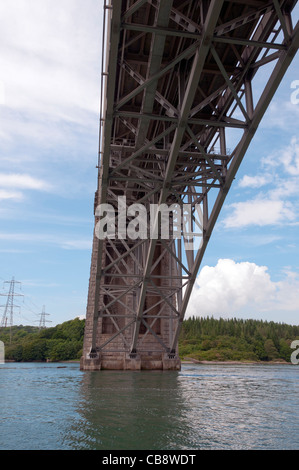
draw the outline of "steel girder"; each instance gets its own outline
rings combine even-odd
[[[292,24],[292,11],[297,1],[221,0],[195,0],[183,2],[176,0],[147,0],[129,1],[114,0],[105,6],[106,52],[106,64],[103,71],[103,100],[101,112],[101,131],[98,188],[95,205],[106,203],[115,206],[120,199],[123,205],[117,214],[115,228],[124,223],[122,212],[127,212],[126,223],[130,220],[128,211],[131,204],[143,204],[150,215],[150,205],[190,204],[192,214],[188,227],[189,234],[175,239],[171,231],[168,239],[146,237],[134,240],[121,237],[104,240],[95,239],[94,247],[95,259],[94,274],[95,288],[88,297],[92,312],[92,339],[90,345],[90,358],[104,351],[123,351],[133,355],[147,347],[146,338],[151,336],[161,350],[172,358],[177,352],[177,344],[181,326],[204,253],[229,189],[256,130],[299,46],[299,27]],[[99,336],[98,322],[108,318],[113,327],[109,335]],[[163,336],[155,326],[162,318],[171,324],[168,337]],[[167,260],[167,272],[157,268]],[[154,222],[154,230],[160,221],[157,217]],[[262,70],[263,84],[259,78]],[[96,213],[96,223],[100,220]]]

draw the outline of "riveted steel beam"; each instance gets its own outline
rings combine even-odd
[[[211,46],[211,39],[223,4],[223,0],[212,0],[210,5],[206,21],[203,27],[203,36],[200,45],[196,51],[191,72],[186,89],[185,95],[180,114],[180,121],[176,130],[174,139],[170,153],[165,178],[164,188],[160,196],[159,204],[165,203],[168,193],[168,187],[167,185],[170,181],[174,168],[187,122],[188,115],[190,111],[193,102],[194,96],[202,71],[205,60]],[[149,281],[150,272],[155,250],[156,240],[151,240],[147,259],[144,271],[144,280],[142,285],[137,313],[136,320],[131,349],[135,351],[137,347],[138,336],[141,322],[147,288]]]

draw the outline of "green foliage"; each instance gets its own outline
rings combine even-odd
[[[290,345],[292,341],[299,338],[299,326],[294,326],[278,323],[257,320],[229,319],[221,319],[217,320],[212,317],[202,318],[191,317],[183,322],[182,330],[179,343],[180,358],[189,357],[197,360],[206,361],[271,361],[280,360],[289,362],[292,351]]]
[[[271,361],[280,360],[289,362],[293,351],[290,347],[292,341],[299,338],[299,326],[294,326],[278,323],[255,320],[230,319],[198,318],[192,317],[183,322],[179,345],[179,353],[181,358],[191,358],[202,361]],[[79,360],[82,354],[85,320],[81,320],[75,319],[40,331],[37,327],[27,326],[15,326],[11,328],[1,328],[0,333],[0,339],[5,345],[5,358],[9,360],[29,362],[34,361],[56,361]],[[12,340],[10,344],[10,332]]]
[[[5,346],[5,356],[6,360],[12,360],[20,362],[47,361],[56,361],[77,360],[81,358],[84,333],[85,321],[77,319],[66,322],[51,328],[40,330],[36,327],[20,326],[13,326],[11,333],[12,340],[10,344],[10,328],[3,328],[0,332],[0,340],[4,342]]]

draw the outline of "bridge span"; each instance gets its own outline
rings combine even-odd
[[[298,49],[299,41],[299,25],[292,22],[296,0],[109,0],[105,0],[103,25],[104,47],[102,70],[98,185],[95,198],[95,228],[91,264],[84,344],[81,366],[82,370],[117,369],[179,369],[178,344],[180,329],[205,250],[226,197],[244,156],[275,93]]]

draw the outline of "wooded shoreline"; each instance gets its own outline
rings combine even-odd
[[[179,340],[179,355],[182,363],[205,364],[257,364],[261,363],[290,364],[293,351],[290,346],[294,340],[299,340],[299,326],[258,320],[224,319],[193,317],[184,320]],[[0,339],[5,345],[5,360],[19,362],[54,362],[79,361],[82,354],[85,321],[77,318],[53,327],[40,330],[33,326],[16,326],[0,329]]]

